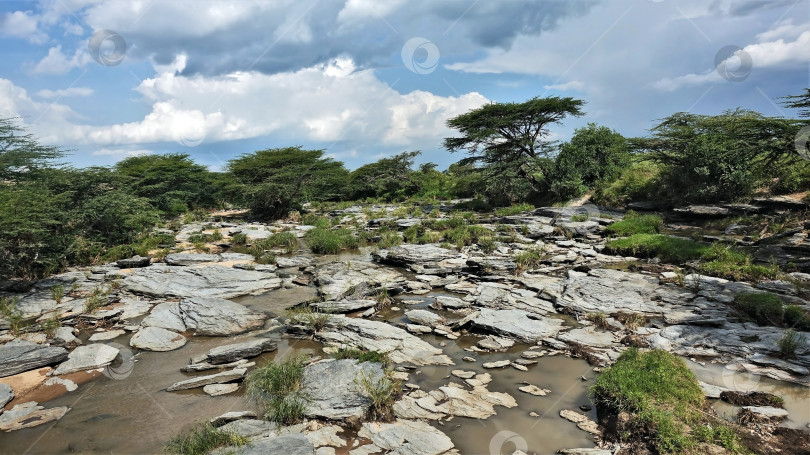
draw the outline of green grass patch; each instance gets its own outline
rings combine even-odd
[[[618,254],[649,258],[657,257],[666,262],[683,262],[700,258],[707,248],[705,244],[685,239],[659,234],[635,234],[628,237],[613,240],[607,243],[609,250]]]
[[[329,228],[331,225],[330,219],[327,217],[314,214],[307,214],[302,217],[301,223],[304,225],[309,225],[324,229]]]
[[[391,372],[386,368],[384,373],[381,377],[376,378],[369,374],[363,372],[356,378],[355,382],[364,395],[366,395],[371,401],[367,414],[368,419],[374,421],[390,421],[394,420],[393,406],[402,393],[400,381],[393,378]]]
[[[284,425],[288,425],[296,423],[303,419],[306,410],[307,400],[299,390],[307,360],[305,355],[297,355],[278,362],[271,362],[255,369],[246,379],[248,395],[264,406],[266,419]]]
[[[346,359],[355,359],[361,362],[375,362],[384,365],[389,365],[390,363],[387,353],[354,348],[341,348],[331,356],[337,360]]]
[[[792,329],[788,329],[776,342],[781,357],[787,359],[796,358],[796,349],[803,348],[807,343],[807,338],[805,334],[797,332]]]
[[[736,281],[751,281],[756,282],[765,279],[778,279],[782,273],[778,266],[774,264],[767,265],[753,264],[750,255],[746,252],[726,244],[714,243],[700,255],[703,261],[700,265],[699,271],[704,274]]]
[[[524,203],[521,204],[517,204],[509,207],[500,208],[495,210],[495,214],[498,216],[511,216],[536,209],[532,204]]]
[[[248,237],[246,234],[242,233],[236,233],[231,236],[231,240],[234,245],[246,245],[248,241]]]
[[[347,249],[353,249],[359,247],[359,240],[354,235],[352,231],[345,229],[332,229],[316,228],[306,232],[306,239],[309,247],[313,253],[320,254],[337,254],[341,251]]]
[[[571,222],[581,222],[588,221],[590,216],[586,213],[582,214],[575,214],[570,217]]]
[[[705,418],[702,410],[705,404],[704,394],[697,381],[682,359],[668,352],[657,350],[642,352],[635,348],[631,348],[621,355],[615,364],[603,371],[589,391],[593,402],[601,409],[613,415],[623,412],[630,413],[630,421],[625,424],[624,431],[631,430],[626,434],[619,430],[619,438],[634,438],[640,440],[648,437],[648,443],[660,453],[680,453],[693,447],[697,441],[695,435],[689,433],[688,429],[703,422]]]
[[[443,232],[442,238],[447,241],[454,244],[459,247],[465,246],[469,246],[473,244],[478,243],[481,239],[494,236],[494,232],[488,229],[478,225],[463,225]]]
[[[199,424],[187,432],[176,436],[171,439],[164,448],[164,453],[182,455],[204,455],[217,448],[228,446],[242,446],[248,443],[249,440],[245,437],[213,427],[209,422]]]
[[[279,248],[284,250],[288,253],[292,253],[298,245],[298,239],[295,233],[289,231],[286,231],[273,234],[262,242],[265,245],[270,248]]]
[[[654,214],[643,215],[631,210],[626,212],[623,219],[612,224],[607,227],[607,231],[614,235],[623,236],[630,236],[636,234],[656,234],[660,233],[663,227],[663,221],[661,217]]]
[[[379,247],[385,249],[402,244],[402,238],[397,232],[393,231],[388,231],[382,232],[381,230],[380,236],[380,240],[378,244]]]

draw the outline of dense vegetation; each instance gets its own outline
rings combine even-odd
[[[576,130],[568,143],[549,141],[549,126],[583,114],[584,101],[550,96],[519,103],[490,104],[456,117],[446,123],[459,134],[444,140],[448,152],[464,151],[469,155],[440,172],[432,162],[414,166],[419,152],[405,152],[350,170],[321,151],[296,147],[273,148],[244,154],[228,162],[224,172],[212,172],[183,154],[132,156],[111,167],[76,168],[62,163],[67,151],[42,144],[22,127],[17,119],[0,119],[0,277],[38,278],[73,264],[90,264],[153,251],[169,240],[152,232],[176,216],[214,208],[248,208],[255,219],[276,219],[304,209],[305,204],[361,200],[375,202],[410,200],[425,203],[441,199],[474,198],[463,210],[485,210],[506,206],[498,214],[517,213],[538,204],[553,204],[588,194],[597,205],[620,206],[631,201],[654,199],[671,205],[743,200],[759,193],[783,194],[810,189],[810,163],[795,150],[794,139],[807,120],[763,116],[753,111],[733,110],[714,116],[677,113],[659,121],[646,138],[629,138],[596,123]],[[662,235],[658,219],[628,219],[612,228],[615,234],[631,237],[614,241],[611,248],[643,255],[671,255],[675,260],[703,257],[705,247]],[[443,240],[457,245],[493,238],[490,232],[473,232],[467,227],[454,226],[439,233],[415,230],[407,233],[406,240],[420,242]],[[355,240],[331,231],[328,221],[308,236],[313,249],[333,253],[351,247]],[[784,99],[784,104],[808,116],[808,92]],[[731,258],[733,251],[723,254],[751,273],[767,274],[768,270],[754,270],[745,257]],[[739,276],[737,269],[716,271],[727,277]],[[399,242],[388,234],[382,241]],[[266,249],[277,245],[258,245]]]

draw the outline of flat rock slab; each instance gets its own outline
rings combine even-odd
[[[122,329],[117,329],[113,330],[105,331],[101,332],[97,332],[90,336],[91,337],[87,340],[91,342],[106,341],[114,339],[126,333],[126,331]]]
[[[787,418],[789,412],[784,409],[767,406],[743,406],[741,412],[747,411],[755,416],[759,419],[766,420],[779,420]]]
[[[327,323],[324,330],[316,334],[316,338],[328,345],[360,348],[372,351],[387,353],[393,363],[406,363],[419,366],[430,365],[452,365],[453,361],[439,349],[402,329],[384,322],[338,316],[333,316]]]
[[[121,282],[123,288],[133,293],[161,297],[167,296],[184,297],[207,297],[230,298],[246,295],[256,295],[281,287],[282,280],[274,275],[263,272],[238,269],[213,265],[208,267],[192,268],[179,266],[151,267],[136,269]]]
[[[586,327],[584,328],[577,328],[561,333],[556,338],[567,343],[577,345],[595,348],[599,348],[604,349],[612,347],[618,344],[611,332],[597,330],[592,327]]]
[[[375,384],[382,378],[384,373],[380,364],[369,362],[359,363],[351,358],[342,360],[326,360],[309,365],[305,368],[300,390],[307,398],[307,408],[306,415],[311,418],[321,418],[329,420],[339,420],[349,418],[363,418],[372,402],[362,389],[361,382],[364,378]]]
[[[429,311],[420,309],[404,312],[406,317],[415,324],[431,327],[441,326],[445,324],[444,318],[439,315]]]
[[[526,393],[536,396],[545,396],[552,391],[548,389],[543,389],[534,385],[528,385],[520,387],[519,386],[519,390]]]
[[[68,355],[68,351],[64,348],[41,345],[35,343],[23,341],[13,341],[1,346],[0,347],[0,377],[10,376],[44,366],[60,362],[66,359]]]
[[[229,394],[234,392],[239,389],[239,384],[231,383],[227,384],[210,384],[203,387],[203,391],[210,396],[217,396]],[[255,415],[251,416],[255,418]]]
[[[395,270],[367,262],[347,262],[334,262],[318,267],[315,272],[315,282],[319,289],[319,293],[329,300],[338,300],[347,296],[359,288],[370,289],[386,289],[390,291],[400,291],[405,288],[407,280],[404,276]]]
[[[257,416],[255,412],[249,411],[231,411],[210,419],[210,423],[215,427],[219,427],[233,421],[245,419],[255,419]]]
[[[158,327],[143,327],[130,340],[130,346],[142,350],[162,352],[171,351],[183,347],[187,341],[186,337],[176,332]]]
[[[238,435],[250,438],[268,434],[277,430],[278,426],[274,423],[266,420],[250,419],[240,419],[226,424],[220,427],[221,430],[231,432]],[[232,453],[226,451],[222,454]]]
[[[59,419],[65,415],[71,408],[65,407],[60,407],[45,409],[34,402],[29,402],[14,406],[11,410],[7,411],[0,415],[0,431],[4,431],[8,432],[33,427]]]
[[[114,361],[119,354],[119,349],[114,347],[102,344],[89,344],[91,345],[80,346],[75,349],[68,355],[68,359],[57,367],[52,373],[52,375],[60,375],[105,367]]]
[[[385,453],[399,455],[441,455],[453,449],[454,445],[448,436],[425,422],[400,419],[392,423],[381,423],[365,422],[358,434],[359,437],[370,439],[375,445],[385,450]]]
[[[277,345],[275,341],[265,338],[257,338],[238,343],[215,347],[208,351],[207,353],[192,359],[192,364],[197,363],[206,362],[214,365],[218,364],[234,362],[243,359],[255,357],[264,352],[269,352],[277,349]]]
[[[556,335],[562,327],[563,320],[533,315],[525,311],[516,309],[502,310],[481,309],[472,319],[472,327],[476,329],[516,339],[523,342],[532,344],[542,339]],[[530,318],[535,316],[537,319]]]
[[[586,416],[575,411],[565,409],[560,411],[560,416],[576,424],[578,428],[582,429],[582,430],[595,435],[601,435],[598,424],[590,419]]]
[[[315,264],[314,259],[306,257],[279,257],[276,259],[276,263],[279,268],[303,268],[311,266]]]
[[[210,336],[222,336],[238,334],[258,329],[263,327],[267,316],[261,313],[254,312],[240,304],[216,297],[194,297],[184,299],[179,302],[179,311],[187,329],[193,331],[195,335]]]
[[[247,370],[244,368],[236,368],[236,369],[211,375],[201,376],[178,382],[169,386],[166,390],[170,392],[172,391],[185,390],[205,386],[211,384],[222,384],[244,378]]]
[[[679,291],[659,287],[657,279],[644,275],[608,269],[594,269],[585,274],[579,274],[573,275],[564,282],[564,290],[555,303],[561,307],[581,314],[601,311],[608,314],[615,314],[619,312],[639,313],[650,316],[659,316],[663,314],[663,308],[656,304],[653,297],[661,301],[661,297],[676,300],[677,296],[659,295],[659,293],[670,294],[677,294]]]
[[[132,268],[145,267],[150,265],[151,259],[148,257],[144,257],[137,255],[130,258],[120,260],[116,261],[116,265],[121,268]]]
[[[177,253],[168,255],[164,258],[164,262],[169,265],[182,266],[188,266],[203,263],[218,262],[222,259],[219,255],[215,254],[187,253]]]

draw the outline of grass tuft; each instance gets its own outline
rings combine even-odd
[[[345,249],[353,249],[359,247],[359,240],[354,236],[352,231],[345,229],[332,229],[316,228],[307,232],[306,237],[309,247],[313,253],[320,254],[336,254]]]
[[[657,257],[666,262],[675,262],[679,263],[700,258],[706,249],[706,245],[691,240],[659,234],[645,234],[634,234],[629,237],[617,239],[608,242],[607,246],[610,251],[619,254],[650,258]]]
[[[176,436],[171,439],[164,448],[164,453],[182,455],[204,455],[219,447],[230,446],[242,446],[248,443],[248,438],[213,427],[209,422],[199,424],[187,432]]]
[[[307,401],[299,390],[305,367],[307,363],[307,357],[303,355],[297,355],[278,362],[271,362],[255,369],[246,379],[248,393],[250,397],[264,406],[266,419],[282,425],[288,425],[296,423],[303,419],[306,411]]]
[[[645,215],[640,214],[631,210],[625,214],[623,219],[608,226],[607,231],[615,235],[622,236],[628,236],[636,234],[656,234],[660,233],[663,226],[663,219],[658,215],[653,214]]]

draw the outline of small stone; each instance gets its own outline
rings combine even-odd
[[[543,389],[538,387],[534,385],[528,385],[520,387],[519,386],[519,390],[523,392],[528,393],[535,396],[545,396],[552,391],[548,389]]]
[[[105,341],[113,339],[125,334],[125,330],[117,329],[118,330],[105,331],[96,333],[89,337],[89,341],[93,342],[100,341]]]
[[[511,363],[511,366],[516,369],[522,371],[528,371],[528,368],[525,366],[515,363]]]
[[[482,364],[483,368],[489,369],[502,368],[507,366],[511,364],[512,363],[508,360],[502,360],[500,361],[490,362]]]
[[[472,357],[468,356],[466,356],[462,358],[463,361],[470,362],[476,362],[476,359]]]
[[[253,419],[257,417],[255,413],[251,411],[232,411],[213,418],[209,422],[215,427],[219,427],[233,421],[245,419]]]
[[[476,373],[473,371],[457,370],[453,370],[451,373],[452,375],[462,379],[470,379],[474,377],[475,377]]]
[[[539,417],[541,416],[537,413],[533,411],[529,413],[529,416],[532,417]]]

